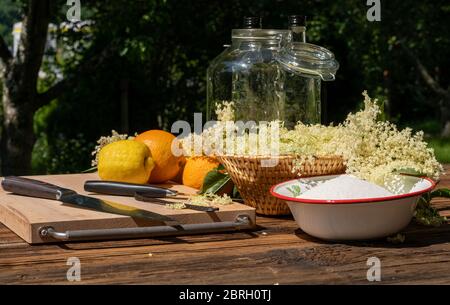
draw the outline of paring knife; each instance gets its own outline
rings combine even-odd
[[[118,182],[99,180],[90,180],[85,182],[84,189],[86,191],[110,195],[131,196],[137,200],[161,205],[170,204],[176,202],[168,202],[161,200],[157,200],[156,198],[168,197],[177,195],[177,191],[170,190],[165,188],[141,184],[137,184]],[[191,204],[183,202],[186,208],[199,211],[208,212],[214,212],[220,209],[216,207],[203,206]]]
[[[64,188],[48,183],[37,180],[22,177],[11,176],[7,177],[4,177],[1,183],[2,187],[5,191],[11,192],[15,194],[33,197],[55,200],[66,203],[93,210],[109,213],[128,216],[166,223],[168,225],[173,226],[181,224],[176,220],[167,216],[126,205],[81,195],[72,190]]]
[[[93,192],[103,194],[112,195],[129,196],[133,196],[137,193],[145,193],[147,197],[157,198],[173,196],[177,195],[176,191],[165,188],[159,187],[143,184],[137,184],[121,182],[110,181],[102,180],[87,180],[84,185],[84,190],[88,192]]]

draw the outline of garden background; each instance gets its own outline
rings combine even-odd
[[[307,41],[331,49],[341,66],[335,82],[327,83],[327,122],[341,123],[348,112],[357,110],[362,104],[361,92],[366,89],[383,104],[385,118],[395,122],[402,128],[407,126],[424,131],[441,162],[450,163],[450,2],[443,0],[429,1],[381,1],[381,22],[369,22],[366,17],[368,7],[365,0],[333,1],[307,0],[261,0],[255,1],[221,0],[141,0],[81,1],[81,23],[75,24],[67,23],[66,14],[69,7],[65,1],[39,0],[20,1],[2,0],[0,4],[0,35],[11,53],[13,43],[12,26],[25,18],[34,23],[28,34],[51,23],[58,26],[53,33],[57,45],[53,48],[47,47],[35,82],[36,102],[33,107],[19,107],[32,124],[18,123],[25,127],[9,143],[19,148],[16,158],[22,166],[11,167],[2,161],[3,174],[35,174],[81,172],[91,166],[91,153],[99,136],[110,134],[112,129],[129,134],[155,128],[169,129],[174,120],[193,121],[193,113],[205,110],[205,80],[207,64],[223,50],[223,45],[230,43],[231,28],[239,28],[243,15],[261,15],[264,28],[287,28],[287,16],[291,14],[308,14]],[[4,63],[1,78],[3,97],[0,118],[2,122],[2,142],[6,142],[5,129],[5,91],[19,95],[25,87],[14,87]],[[23,62],[17,75],[31,75],[34,50],[19,50],[18,54],[31,59]],[[2,144],[1,159],[10,158],[5,151],[6,144]],[[0,42],[0,58],[7,53]],[[28,44],[38,43],[31,38]],[[23,94],[25,103],[29,95]]]

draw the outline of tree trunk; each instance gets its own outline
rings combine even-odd
[[[37,82],[45,47],[51,8],[53,0],[29,0],[26,6],[26,15],[23,21],[23,30],[21,34],[19,47],[15,58],[10,53],[3,39],[0,39],[0,55],[3,65],[3,119],[1,139],[1,175],[22,175],[31,173],[31,156],[35,139],[33,131],[33,118],[35,111],[47,101],[40,100],[37,91]]]
[[[33,97],[29,94],[25,93],[17,87],[4,85],[3,88],[3,110],[4,116],[1,139],[1,169],[2,175],[22,175],[31,174],[31,159],[32,151],[35,139],[33,132],[33,119],[34,111],[32,107],[32,103]],[[8,82],[5,79],[5,84]]]

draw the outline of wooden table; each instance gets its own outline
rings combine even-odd
[[[381,284],[401,283],[408,284],[450,284],[450,223],[436,229],[412,224],[403,232],[406,237],[405,243],[394,245],[385,241],[340,243],[326,243],[308,236],[299,229],[291,218],[276,218],[258,217],[257,222],[260,227],[258,231],[172,238],[57,244],[30,246],[5,227],[0,224],[0,284],[57,283],[105,284],[110,283],[133,284],[346,284],[353,283],[368,284],[366,277],[368,268],[367,261],[370,257],[378,257],[381,262]],[[68,269],[67,260],[72,257],[78,258],[81,263],[81,282],[68,282],[66,276]],[[433,203],[443,215],[450,216],[450,200],[437,199]],[[450,165],[446,165],[446,173],[441,182],[440,187],[450,187]]]

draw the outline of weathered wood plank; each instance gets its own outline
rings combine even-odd
[[[47,245],[23,248],[2,249],[0,263],[0,282],[17,283],[35,283],[42,282],[42,275],[45,274],[45,281],[53,283],[65,283],[66,259],[72,256],[78,257],[82,263],[83,283],[207,283],[259,283],[263,284],[284,283],[326,283],[365,282],[366,263],[367,257],[378,256],[383,261],[383,280],[389,282],[406,280],[420,282],[420,280],[450,282],[449,255],[450,229],[448,225],[436,231],[435,229],[406,231],[408,243],[398,246],[386,244],[382,241],[369,243],[331,244],[310,240],[301,232],[292,228],[290,235],[278,230],[266,229],[267,235],[252,236],[244,233],[234,234],[222,234],[209,241],[213,236],[197,236],[195,242],[190,236],[185,243],[166,241],[140,240],[130,244],[121,240],[122,246],[114,246],[114,242],[102,242],[102,247],[95,247],[95,243],[82,243],[88,247],[71,249],[72,244],[62,247]],[[421,279],[414,279],[419,274]],[[37,278],[34,273],[40,274]],[[98,274],[109,275],[104,277]]]
[[[426,284],[450,284],[450,223],[436,229],[412,224],[403,232],[407,241],[399,245],[389,244],[385,240],[334,244],[320,241],[301,232],[291,218],[276,218],[258,217],[257,222],[260,227],[257,232],[242,232],[172,238],[54,244],[30,246],[0,224],[0,283],[66,283],[67,259],[74,256],[80,258],[82,269],[82,284],[106,283],[173,284],[310,284],[344,284],[348,283],[369,284],[366,279],[367,259],[372,256],[378,257],[382,264],[382,283]],[[432,202],[444,214],[450,215],[450,199],[437,199]],[[447,173],[440,182],[440,187],[450,187],[450,166],[446,166]]]
[[[383,282],[432,280],[450,283],[448,244],[436,244],[415,249],[380,245],[344,245],[279,242],[275,245],[271,242],[267,244],[243,246],[237,248],[211,245],[209,249],[192,244],[186,245],[183,250],[165,252],[163,248],[154,248],[150,246],[134,247],[108,252],[93,249],[80,251],[57,251],[50,249],[24,259],[18,259],[6,262],[7,268],[0,268],[0,282],[7,278],[9,283],[41,283],[43,272],[48,283],[65,283],[66,259],[75,255],[81,259],[83,283],[147,283],[151,284],[162,283],[174,284],[233,283],[258,283],[263,284],[286,283],[343,283],[347,282],[366,283],[365,275],[367,270],[366,261],[368,257],[377,256],[382,262]]]

